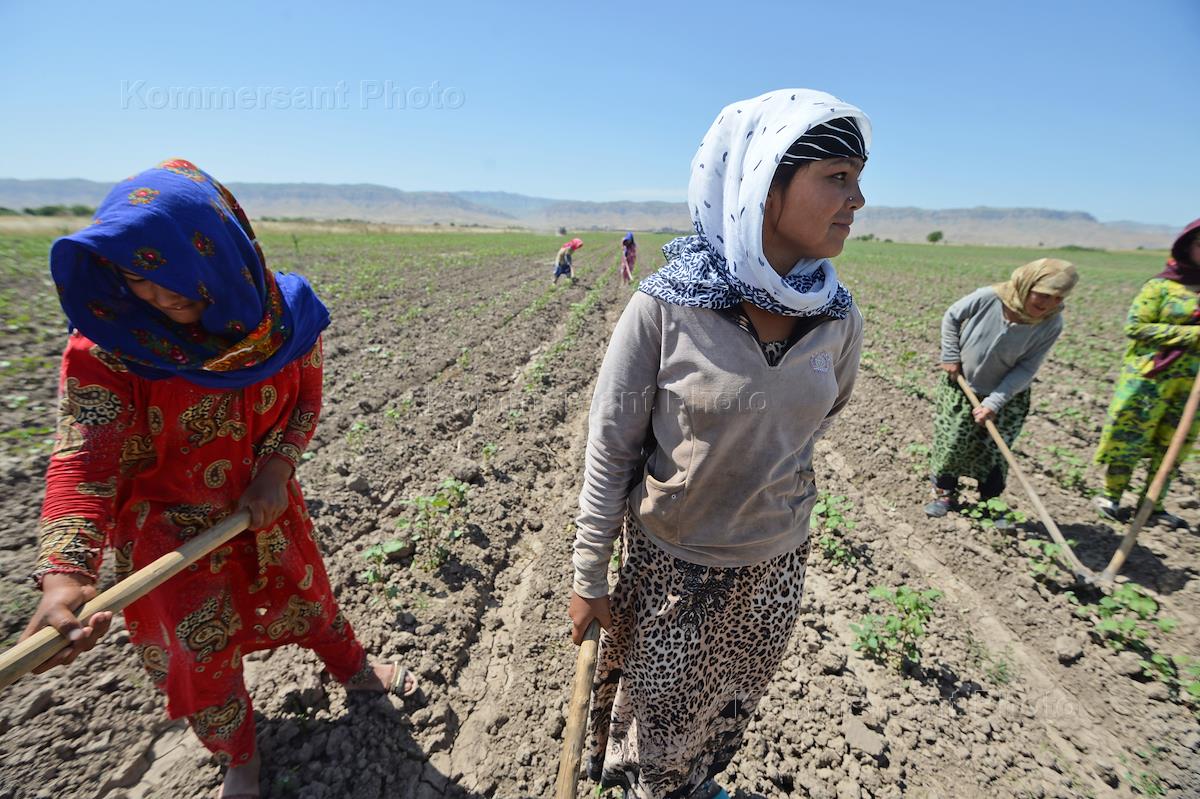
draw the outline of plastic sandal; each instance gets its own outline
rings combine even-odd
[[[400,697],[403,699],[408,699],[416,697],[420,691],[420,685],[415,676],[412,677],[413,685],[412,689],[406,692],[404,689],[405,679],[412,673],[408,668],[397,662],[389,664],[393,667],[393,677],[388,687],[388,692]]]

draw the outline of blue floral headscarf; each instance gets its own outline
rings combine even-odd
[[[304,277],[293,274],[276,274],[268,270],[249,221],[233,196],[221,184],[186,160],[171,160],[119,183],[102,202],[91,226],[54,242],[49,266],[70,325],[124,362],[134,373],[152,380],[178,376],[205,387],[235,389],[264,380],[310,350],[329,321],[328,312]],[[208,303],[199,323],[179,324],[133,294],[120,274],[122,268],[192,300]]]

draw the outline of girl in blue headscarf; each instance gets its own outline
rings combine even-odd
[[[230,766],[220,796],[257,797],[259,770],[252,705],[241,674],[245,655],[293,642],[316,651],[334,677],[353,689],[413,693],[417,687],[401,665],[371,665],[333,596],[294,472],[320,414],[323,358],[320,337],[330,316],[304,277],[270,272],[246,215],[226,188],[188,161],[171,160],[118,184],[100,206],[92,226],[54,242],[50,257],[51,272],[72,331],[62,361],[58,436],[48,469],[39,558],[33,573],[43,597],[24,635],[51,624],[72,643],[42,668],[69,663],[108,630],[111,613],[78,620],[71,611],[93,597],[104,545],[113,549],[119,576],[146,565],[241,507],[249,510],[252,528],[125,609],[127,627],[145,670],[166,696],[169,716],[186,716],[205,746]]]

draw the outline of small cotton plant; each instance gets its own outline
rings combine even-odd
[[[1075,610],[1078,616],[1093,620],[1095,628],[1108,646],[1117,651],[1128,649],[1140,650],[1151,636],[1152,628],[1168,633],[1175,628],[1176,622],[1171,619],[1158,617],[1159,604],[1135,583],[1122,583],[1094,604],[1082,605]]]
[[[1075,610],[1076,615],[1091,622],[1095,633],[1108,647],[1116,651],[1130,650],[1138,655],[1143,676],[1163,683],[1174,698],[1200,713],[1200,659],[1183,655],[1172,655],[1159,651],[1154,644],[1161,633],[1169,633],[1177,627],[1176,620],[1159,616],[1160,607],[1157,601],[1135,583],[1128,582],[1119,585],[1095,603],[1078,605]]]
[[[1059,562],[1064,553],[1063,548],[1055,542],[1030,538],[1020,543],[1027,557],[1027,561],[1031,575],[1035,581],[1043,583],[1057,583],[1064,573],[1059,567]],[[1066,544],[1073,549],[1076,545],[1076,540],[1068,540]]]
[[[972,520],[973,524],[981,529],[986,530],[995,526],[995,520],[1006,517],[1017,524],[1025,522],[1026,518],[1024,513],[1011,507],[1000,498],[994,497],[963,508],[961,514]]]
[[[450,544],[461,538],[466,531],[470,487],[467,483],[448,477],[440,483],[434,493],[406,499],[402,503],[410,508],[410,512],[395,523],[399,536],[367,548],[360,554],[370,565],[358,575],[366,583],[373,586],[387,584],[389,563],[412,558],[415,565],[426,571],[434,571],[449,561],[451,554]]]
[[[436,491],[431,495],[418,496],[403,502],[413,510],[408,516],[400,520],[397,525],[417,547],[417,563],[426,571],[435,571],[449,560],[451,554],[448,544],[457,540],[466,532],[466,515],[470,486],[466,483],[449,477],[440,483]]]
[[[871,614],[864,617],[860,623],[849,625],[856,639],[851,647],[862,656],[900,672],[907,665],[919,665],[921,658],[921,643],[934,610],[934,603],[944,595],[936,589],[921,591],[902,585],[894,589],[877,585],[869,593],[870,597],[888,603],[891,607],[886,615]]]
[[[824,557],[836,565],[849,566],[856,564],[860,559],[846,534],[857,526],[847,515],[853,507],[845,496],[822,494],[813,508],[811,516],[811,525],[819,533],[816,542]]]

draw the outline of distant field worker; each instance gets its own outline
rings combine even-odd
[[[937,387],[931,467],[934,499],[924,507],[927,515],[940,518],[956,507],[960,476],[976,479],[981,502],[1001,495],[1007,481],[1007,463],[983,426],[990,418],[1010,447],[1021,431],[1030,406],[1030,386],[1039,368],[1063,329],[1062,303],[1078,281],[1078,274],[1071,262],[1043,257],[1018,268],[1007,282],[981,288],[955,302],[945,313],[941,327],[941,367],[948,378]],[[955,379],[961,373],[981,400],[981,407],[975,410]],[[998,527],[1011,529],[1012,521],[1004,517],[995,520]]]
[[[572,253],[583,246],[583,241],[578,238],[573,238],[561,247],[556,256],[555,265],[554,282],[556,285],[560,277],[564,276],[573,281]]]
[[[637,253],[637,246],[632,232],[627,232],[621,243],[622,250],[621,261],[621,280],[623,285],[627,285],[631,282],[636,261]]]
[[[1165,270],[1145,282],[1129,310],[1124,334],[1130,339],[1095,459],[1106,466],[1104,492],[1094,500],[1103,515],[1114,520],[1124,516],[1119,504],[1137,466],[1148,459],[1148,481],[1155,475],[1182,415],[1183,408],[1200,365],[1200,218],[1187,226],[1174,243]],[[1187,528],[1187,522],[1163,509],[1164,488],[1150,520],[1173,528]],[[1177,462],[1184,463],[1200,429],[1200,419],[1196,419]]]
[[[675,239],[664,248],[667,264],[640,283],[614,330],[594,391],[574,552],[574,583],[568,611],[577,643],[594,617],[602,627],[590,722],[590,775],[603,786],[619,786],[636,799],[705,799],[729,796],[715,781],[739,751],[745,731],[782,659],[800,609],[809,544],[809,519],[818,494],[812,465],[815,444],[850,400],[859,365],[864,320],[829,259],[841,252],[863,198],[858,181],[868,156],[871,125],[862,111],[822,92],[796,89],[776,91],[728,106],[714,121],[693,160],[687,197],[697,235]],[[607,570],[616,540],[622,538],[619,576],[610,598]]]
[[[166,694],[168,715],[186,718],[206,748],[229,766],[220,796],[258,797],[259,769],[253,708],[242,676],[245,655],[293,643],[314,650],[332,675],[352,690],[412,692],[416,684],[400,665],[372,665],[334,598],[294,471],[315,429],[321,406],[323,361],[320,336],[330,316],[305,279],[268,270],[250,224],[231,193],[188,161],[170,160],[118,184],[99,207],[94,224],[53,244],[49,267],[72,331],[62,360],[58,433],[47,471],[39,556],[33,574],[43,594],[23,637],[49,624],[73,642],[39,670],[66,663],[93,646],[111,624],[111,612],[77,620],[73,611],[94,595],[104,545],[112,548],[119,578],[171,551],[240,507],[250,511],[251,528],[134,603],[124,613],[132,643],[152,682]]]

